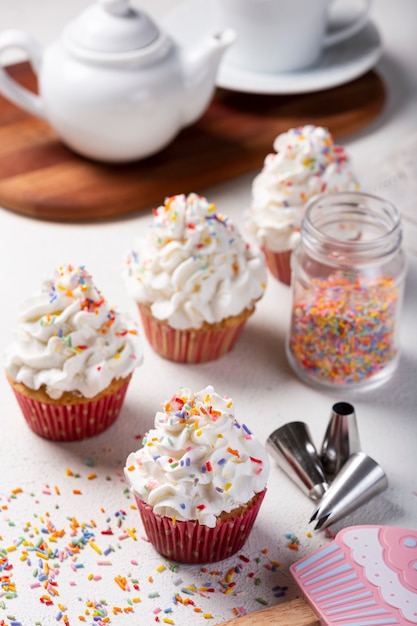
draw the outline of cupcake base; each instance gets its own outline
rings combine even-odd
[[[200,329],[189,329],[181,330],[170,327],[167,322],[153,318],[149,305],[139,304],[138,306],[145,334],[149,343],[160,356],[176,362],[187,363],[201,363],[217,359],[231,351],[237,340],[247,320],[254,311],[254,307],[244,310],[240,315],[228,317],[221,322],[213,324],[204,323]]]
[[[148,538],[158,552],[170,559],[184,563],[197,564],[209,563],[225,559],[239,551],[245,543],[251,531],[266,492],[266,489],[257,494],[246,504],[229,513],[223,513],[219,516],[216,526],[212,528],[199,523],[195,520],[185,521],[174,521],[168,517],[164,517],[154,514],[152,507],[142,501],[135,495],[140,515]]]
[[[102,392],[91,398],[80,397],[68,392],[64,393],[62,397],[56,400],[49,397],[43,388],[36,390],[29,389],[24,384],[15,382],[7,375],[8,379],[25,419],[31,430],[41,437],[55,441],[76,441],[95,436],[105,431],[115,422],[120,412],[131,377],[116,379]]]
[[[265,255],[267,265],[269,270],[275,279],[289,286],[291,283],[291,260],[292,250],[288,250],[277,252],[272,251],[265,248],[263,251]]]

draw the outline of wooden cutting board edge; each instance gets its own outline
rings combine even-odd
[[[360,130],[376,119],[383,109],[385,101],[385,87],[377,73],[371,71],[361,77],[344,85],[316,93],[287,96],[261,96],[254,94],[243,94],[217,89],[211,105],[198,122],[182,131],[168,147],[155,156],[129,164],[111,165],[96,163],[77,155],[61,143],[52,128],[44,121],[27,114],[0,97],[0,204],[7,209],[33,218],[67,222],[87,222],[120,218],[137,213],[146,208],[161,204],[166,196],[181,193],[197,192],[261,168],[265,155],[271,151],[274,137],[291,127],[308,123],[327,126],[337,140]],[[22,84],[36,91],[36,80],[27,62],[7,68]]]
[[[220,626],[320,626],[320,621],[307,603],[303,598],[297,598],[290,601],[277,604],[272,607],[244,615],[226,622],[222,622]]]

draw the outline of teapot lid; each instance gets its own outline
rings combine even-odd
[[[144,48],[156,40],[159,35],[158,28],[148,15],[131,7],[128,0],[97,0],[94,5],[90,6],[75,19],[66,26],[65,33],[69,40],[79,48],[101,53],[117,53],[133,51]]]

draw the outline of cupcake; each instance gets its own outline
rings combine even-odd
[[[135,497],[143,524],[149,540],[160,553],[173,560],[190,563],[201,563],[217,561],[232,555],[242,548],[251,530],[265,494],[269,468],[267,452],[245,424],[240,424],[234,416],[232,399],[217,394],[211,385],[194,394],[188,388],[180,388],[155,416],[155,428],[149,431],[143,441],[143,447],[128,456],[124,472]]]
[[[306,125],[281,134],[274,141],[273,145],[275,152],[267,155],[262,170],[255,178],[252,185],[252,198],[251,205],[246,215],[246,224],[248,232],[257,242],[264,252],[269,270],[276,279],[288,285],[291,280],[291,253],[299,240],[301,223],[307,201],[317,194],[345,191],[358,191],[359,185],[353,173],[350,161],[344,148],[335,144],[331,134],[326,128]]]
[[[396,624],[400,625],[417,624],[417,531],[395,527],[371,525],[367,526],[353,526],[339,532],[334,541],[291,566],[291,572],[302,590],[306,590],[308,600],[316,614],[329,626],[337,626],[343,624]]]
[[[145,239],[127,256],[126,273],[128,289],[137,303],[147,339],[156,352],[166,358],[177,362],[196,363],[217,359],[232,349],[246,321],[254,311],[256,301],[263,295],[266,285],[266,270],[262,253],[253,249],[243,239],[231,220],[216,212],[216,207],[201,196],[192,193],[187,195],[177,195],[166,199],[164,205],[154,210],[154,219]]]
[[[59,441],[79,440],[99,434],[108,428],[117,419],[134,369],[143,363],[142,347],[138,331],[133,323],[110,307],[105,299],[94,285],[85,268],[68,265],[59,268],[50,279],[44,281],[38,294],[23,303],[15,340],[5,354],[6,374],[28,425],[37,434],[48,439]]]

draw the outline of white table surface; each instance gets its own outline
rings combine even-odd
[[[0,624],[47,625],[64,623],[64,614],[71,625],[99,623],[95,607],[99,601],[111,624],[123,625],[165,623],[181,625],[218,624],[238,613],[254,611],[296,597],[297,591],[288,572],[288,565],[330,540],[325,532],[315,532],[308,522],[315,505],[272,463],[268,493],[249,541],[242,552],[250,562],[234,557],[206,568],[182,565],[174,572],[143,537],[142,527],[121,475],[127,454],[140,446],[140,437],[152,424],[156,410],[181,384],[197,390],[209,384],[235,400],[237,418],[250,425],[262,442],[278,426],[297,419],[308,423],[316,445],[320,447],[333,402],[346,399],[355,405],[363,449],[383,466],[389,479],[389,489],[332,527],[332,532],[354,524],[382,524],[417,528],[417,334],[415,328],[417,261],[410,253],[401,334],[401,358],[395,377],[382,388],[357,395],[319,392],[299,382],[288,367],[283,349],[290,312],[290,290],[271,279],[266,292],[233,352],[219,361],[198,366],[177,365],[157,357],[145,342],[145,363],[135,374],[119,421],[102,436],[79,443],[54,443],[40,439],[27,428],[4,376],[0,378],[0,416],[3,434],[0,438],[0,577],[9,575],[17,594],[0,588]],[[136,309],[126,292],[120,275],[123,256],[151,219],[149,210],[127,218],[96,224],[63,224],[29,219],[0,208],[0,246],[2,298],[0,352],[11,342],[20,301],[38,288],[41,279],[62,263],[85,264],[109,302],[136,317]],[[417,3],[413,0],[375,0],[371,15],[384,40],[384,53],[377,67],[387,86],[388,98],[382,116],[361,132],[343,139],[360,174],[417,130]],[[89,3],[84,0],[0,0],[0,26],[21,27],[32,32],[45,44],[51,42],[66,21]],[[196,191],[204,194],[241,225],[242,211],[249,203],[252,174],[209,189],[161,189],[161,200],[171,193]],[[31,567],[23,559],[24,541],[37,542],[42,536],[58,556],[48,562],[58,595],[38,584],[39,558],[30,551]],[[77,538],[83,529],[92,532],[101,555],[88,544],[72,557],[68,555],[72,517],[78,521]],[[172,0],[149,0],[140,3],[158,17],[176,3]],[[55,538],[45,532],[48,519],[63,536]],[[299,551],[290,549],[287,534],[293,534],[299,539]],[[128,588],[122,589],[114,579],[125,576]],[[44,593],[53,600],[50,606],[41,601]],[[195,605],[174,601],[175,594]],[[239,563],[242,571],[229,573]],[[2,570],[6,559],[12,569]],[[101,534],[110,527],[113,535]]]

